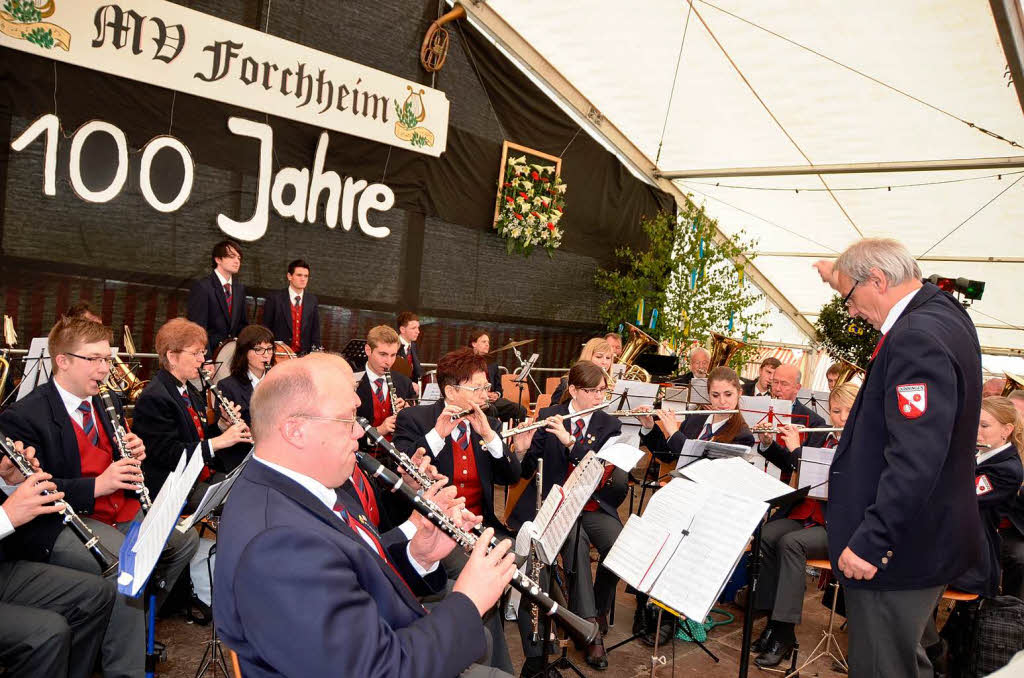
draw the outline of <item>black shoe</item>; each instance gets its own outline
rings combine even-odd
[[[769,668],[777,666],[784,660],[788,660],[793,652],[795,641],[784,641],[777,638],[770,641],[768,649],[757,656],[754,661],[757,666],[763,668]]]
[[[186,611],[186,622],[193,623],[203,626],[208,626],[212,620],[212,611],[210,607],[203,602],[197,597],[193,596]]]
[[[751,652],[759,654],[768,650],[771,641],[773,626],[770,622],[765,628],[757,639],[751,646]]]
[[[669,615],[667,620],[663,617],[661,625],[658,631],[657,646],[663,646],[671,639],[675,632],[676,626],[676,618]],[[644,644],[651,647],[655,646],[655,636],[654,629],[657,622],[657,617],[655,617],[648,627],[651,631],[647,632],[641,639]]]
[[[596,641],[587,646],[585,656],[585,660],[588,665],[599,670],[605,670],[608,666],[608,661],[602,638],[598,637]]]

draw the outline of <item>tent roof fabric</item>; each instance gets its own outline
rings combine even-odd
[[[1024,116],[1012,85],[990,5],[984,0],[865,2],[852,6],[820,0],[758,3],[748,0],[615,2],[604,0],[551,3],[540,0],[489,0],[490,7],[541,54],[662,171],[790,165],[936,160],[1024,155]],[[716,218],[725,234],[745,233],[758,239],[756,266],[809,321],[832,295],[811,267],[814,253],[834,255],[863,236],[891,236],[905,243],[914,255],[950,259],[921,261],[923,273],[987,281],[984,298],[970,307],[983,347],[1024,350],[1024,304],[1017,303],[1015,281],[1024,275],[1024,169],[989,170],[680,179],[675,183]],[[808,341],[782,313],[770,336],[777,341]],[[963,261],[959,258],[1017,258],[1011,262]]]

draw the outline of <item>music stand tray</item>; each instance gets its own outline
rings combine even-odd
[[[365,350],[366,340],[360,339],[352,339],[346,345],[341,354],[349,363],[354,373],[364,371],[367,360]]]

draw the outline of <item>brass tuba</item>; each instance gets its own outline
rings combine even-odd
[[[863,379],[866,374],[866,370],[842,358],[837,358],[835,364],[839,365],[839,372],[837,376],[834,388],[840,385],[848,382],[858,375]]]
[[[107,388],[116,392],[129,403],[134,403],[149,381],[142,381],[116,353],[113,358],[110,371],[104,383]],[[126,352],[132,357],[135,353],[135,348],[129,328],[125,324],[123,339]]]
[[[1013,373],[1004,372],[1004,375],[1006,383],[1001,395],[1004,397],[1008,397],[1014,390],[1024,389],[1024,378]]]
[[[711,332],[711,356],[709,364],[709,371],[715,368],[727,365],[736,352],[746,346],[745,342],[731,338],[716,332]]]
[[[651,348],[659,345],[658,341],[633,324],[625,323],[630,335],[624,347],[618,362],[627,366],[621,379],[637,381],[650,382],[652,377],[648,371],[633,364],[637,357]]]

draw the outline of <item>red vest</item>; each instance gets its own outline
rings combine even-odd
[[[390,394],[386,394],[382,403],[378,402],[375,393],[375,387],[373,381],[369,379],[369,375],[366,376],[370,384],[371,398],[373,405],[373,419],[372,423],[374,427],[381,425],[383,421],[392,415],[391,401]],[[393,438],[393,432],[383,437],[390,442]]]
[[[95,478],[104,472],[113,461],[113,448],[104,428],[94,413],[94,421],[99,440],[98,445],[93,445],[80,425],[72,419],[80,456],[82,476]],[[139,511],[140,505],[134,493],[128,494],[123,490],[117,490],[109,495],[95,498],[93,511],[90,517],[107,524],[130,522]]]
[[[810,520],[813,524],[824,526],[826,523],[823,510],[823,502],[817,499],[807,497],[788,514],[787,518],[799,521],[806,521]],[[837,442],[833,437],[829,437],[826,441],[825,447],[831,449],[837,447]]]
[[[483,491],[477,467],[471,438],[475,433],[470,429],[466,438],[466,448],[461,447],[453,436],[452,444],[453,464],[453,477],[452,482],[457,486],[457,496],[465,498],[466,503],[466,509],[477,515],[482,515],[483,503]],[[457,435],[458,428],[456,428],[453,435]]]
[[[290,304],[292,323],[292,339],[290,347],[293,352],[298,353],[301,348],[301,328],[302,304],[298,305]]]
[[[365,514],[375,527],[379,527],[380,518],[379,514],[379,510],[373,490],[362,470],[357,466],[355,466],[350,481],[355,489]]]

